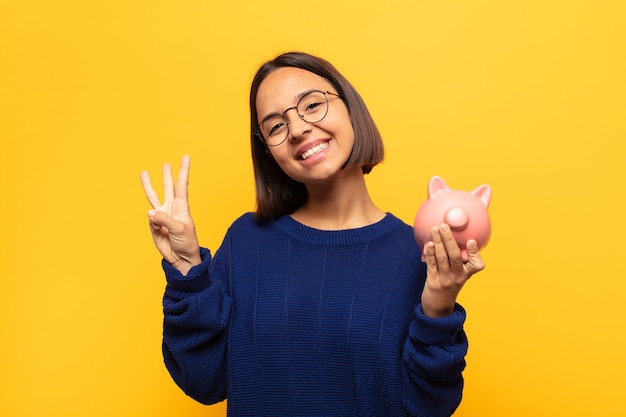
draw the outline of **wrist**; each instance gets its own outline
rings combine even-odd
[[[200,256],[199,249],[197,252],[189,257],[180,257],[176,260],[168,261],[169,264],[180,272],[184,276],[195,266],[199,265],[202,261]]]
[[[424,288],[421,298],[422,310],[425,315],[434,318],[439,318],[447,316],[453,313],[455,309],[458,292],[454,291],[445,291],[428,285],[428,282]]]
[[[434,307],[426,305],[422,303],[422,312],[427,316],[433,318],[440,318],[448,316],[452,314],[454,310],[455,305],[442,307]]]

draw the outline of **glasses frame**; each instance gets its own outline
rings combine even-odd
[[[273,147],[282,145],[288,139],[290,132],[290,122],[286,116],[287,112],[293,109],[295,109],[298,116],[307,123],[312,124],[319,123],[328,115],[329,105],[328,94],[341,98],[339,94],[328,91],[317,90],[315,89],[306,92],[305,94],[300,97],[295,106],[292,106],[284,110],[280,115],[285,121],[286,128],[286,135],[278,144],[268,144],[261,131],[261,125],[266,121],[265,119],[258,124],[255,134],[266,146]],[[322,117],[316,121],[311,122],[304,119],[305,116],[298,112],[298,107],[303,99],[313,93],[322,93],[325,97],[327,108]]]

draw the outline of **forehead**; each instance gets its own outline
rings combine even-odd
[[[276,111],[280,110],[284,107],[294,105],[301,93],[313,89],[325,90],[332,89],[331,84],[325,79],[309,71],[303,69],[291,67],[283,67],[275,70],[267,76],[263,82],[259,85],[256,102],[257,110],[259,114],[270,111]]]

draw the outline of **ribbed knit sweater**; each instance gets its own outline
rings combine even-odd
[[[336,231],[322,231],[302,225],[288,215],[268,223],[257,223],[250,212],[232,223],[215,257],[206,249],[201,249],[202,263],[183,275],[163,261],[167,282],[164,298],[163,354],[166,365],[175,382],[191,397],[206,404],[227,400],[228,416],[413,416],[434,417],[451,415],[461,400],[467,343],[463,327],[465,312],[458,304],[453,315],[442,318],[430,318],[421,313],[420,298],[427,274],[410,226],[390,214],[375,224],[361,228]]]

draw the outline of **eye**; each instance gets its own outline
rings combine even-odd
[[[286,125],[285,121],[281,119],[273,119],[266,121],[264,124],[266,128],[262,130],[266,131],[266,137],[271,137],[271,136],[281,132],[285,127]]]
[[[300,114],[310,115],[320,111],[324,111],[326,104],[326,98],[324,94],[320,92],[315,91],[310,93],[303,97],[298,105],[298,110]]]
[[[305,112],[310,112],[315,111],[316,108],[322,105],[322,103],[320,102],[310,102],[309,104],[308,102],[305,108]]]

